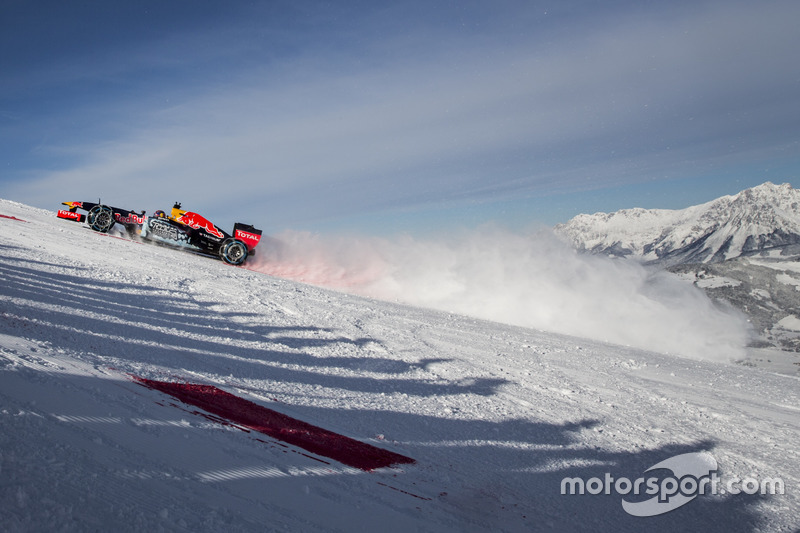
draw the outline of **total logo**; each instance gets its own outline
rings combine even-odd
[[[58,218],[70,219],[79,221],[81,219],[81,215],[77,213],[66,210],[59,210],[57,214]]]
[[[250,233],[242,230],[237,229],[235,232],[235,237],[240,240],[247,244],[248,248],[252,248],[256,246],[260,240],[261,236],[257,234]]]

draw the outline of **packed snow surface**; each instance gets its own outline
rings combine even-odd
[[[799,390],[798,378],[728,363],[698,360],[340,293],[278,278],[183,252],[94,233],[79,224],[56,219],[52,213],[0,200],[0,388],[0,515],[3,531],[643,531],[795,531],[800,524]],[[785,494],[705,494],[657,517],[637,517],[627,513],[617,490],[585,495],[562,494],[563,479],[639,478],[661,461],[692,452],[709,452],[716,460],[722,480],[781,478]],[[263,408],[415,461],[371,470],[355,468],[222,418],[141,383],[177,383],[211,387]]]

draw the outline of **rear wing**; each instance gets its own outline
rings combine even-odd
[[[251,225],[240,223],[236,223],[234,227],[234,238],[243,242],[244,242],[247,247],[249,252],[252,252],[258,244],[262,235],[262,230],[256,228]]]

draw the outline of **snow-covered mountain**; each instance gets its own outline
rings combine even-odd
[[[800,430],[797,366],[780,375],[772,369],[692,359],[345,294],[277,278],[194,255],[93,232],[46,211],[0,200],[0,530],[11,533],[33,531],[304,531],[459,532],[602,531],[795,531],[800,510],[800,463],[796,447]],[[713,466],[721,492],[692,497],[675,492],[692,493],[691,481],[709,481],[709,476],[679,468],[686,456]],[[768,479],[782,479],[784,494],[750,494]],[[363,466],[368,454],[390,457],[388,467]],[[582,495],[566,493],[564,480],[586,489]],[[631,508],[664,512],[643,518]],[[598,307],[628,305],[623,300],[598,303]],[[653,479],[662,494],[645,493]],[[658,301],[638,304],[641,314]],[[305,434],[318,440],[304,447]]]
[[[740,257],[719,263],[674,265],[669,271],[700,288],[712,299],[738,309],[747,317],[756,338],[750,341],[751,346],[771,346],[787,352],[800,353],[800,263],[796,258]],[[800,358],[794,356],[795,364],[800,364]]]
[[[582,251],[617,256],[629,256],[666,265],[690,263],[714,263],[741,256],[800,253],[800,191],[788,184],[778,185],[768,182],[732,196],[725,196],[704,204],[678,210],[650,209],[633,208],[611,213],[581,214],[564,224],[556,226],[556,233]]]

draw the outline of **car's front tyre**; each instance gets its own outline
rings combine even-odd
[[[109,207],[104,205],[95,205],[89,212],[87,218],[87,222],[91,229],[102,233],[106,233],[114,226],[115,222],[113,214],[113,210]]]

